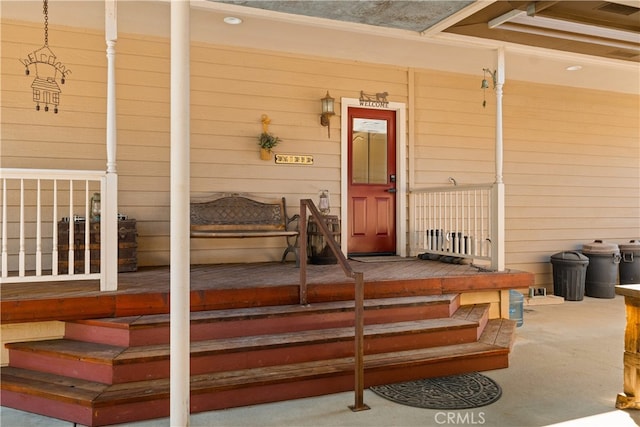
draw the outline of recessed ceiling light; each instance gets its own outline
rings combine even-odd
[[[567,66],[566,69],[568,71],[578,71],[582,69],[582,66],[578,65]]]
[[[226,17],[222,20],[226,23],[232,25],[237,25],[242,23],[243,22],[242,19],[236,17],[228,16],[230,17]]]

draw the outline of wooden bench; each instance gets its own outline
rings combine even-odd
[[[289,252],[295,253],[296,265],[299,265],[299,260],[297,242],[299,234],[298,229],[292,229],[291,223],[298,220],[299,214],[289,218],[286,212],[286,202],[284,196],[280,200],[270,201],[260,201],[235,194],[204,202],[190,202],[191,238],[241,238],[274,237],[282,236],[286,238],[287,245],[282,257],[282,263]]]

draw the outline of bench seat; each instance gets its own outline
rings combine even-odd
[[[190,202],[191,238],[246,238],[269,237],[285,237],[287,246],[282,257],[282,263],[289,252],[295,253],[296,265],[299,265],[297,241],[299,234],[299,230],[293,228],[292,223],[297,222],[299,215],[289,217],[286,212],[286,202],[284,197],[274,201],[261,201],[235,194],[204,202]]]
[[[191,233],[191,237],[198,238],[198,237],[207,238],[247,238],[258,237],[299,236],[299,231],[286,231],[288,230],[275,231],[263,230],[265,231],[255,230],[240,230],[234,231],[230,230],[226,231],[216,230],[197,229],[192,228]]]

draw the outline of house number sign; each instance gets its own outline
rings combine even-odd
[[[281,154],[275,154],[275,164],[292,164],[313,165],[313,156],[309,155],[303,155]]]

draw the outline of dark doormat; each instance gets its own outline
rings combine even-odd
[[[349,259],[360,262],[369,263],[390,262],[413,261],[418,260],[415,257],[405,258],[395,255],[390,255],[386,256],[382,255],[380,256],[350,256]]]
[[[479,373],[470,373],[445,377],[431,378],[386,385],[374,386],[369,389],[382,397],[400,404],[421,408],[446,410],[465,409],[474,408],[488,405],[498,400],[502,393],[501,387],[493,380]]]

